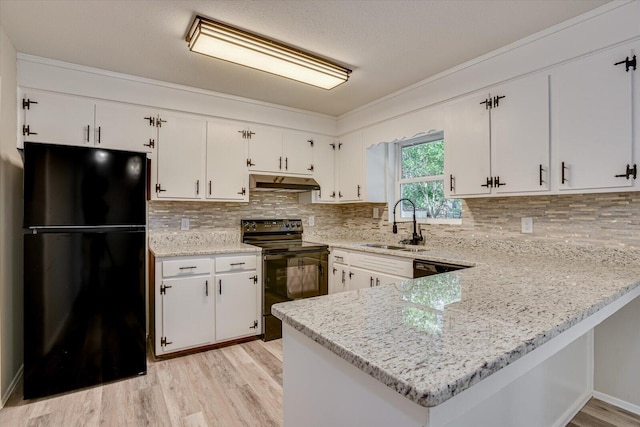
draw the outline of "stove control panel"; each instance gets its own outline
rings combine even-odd
[[[271,220],[242,220],[241,225],[243,232],[257,233],[266,232],[264,233],[285,232],[290,232],[292,231],[302,233],[303,229],[302,222],[300,219],[275,219]]]

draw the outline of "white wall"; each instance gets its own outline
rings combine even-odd
[[[618,399],[631,405],[625,408],[640,413],[640,298],[637,298],[597,327],[595,333],[595,366],[594,387],[596,391],[606,396],[599,396],[608,400],[608,396]]]
[[[0,26],[0,407],[7,400],[23,363],[23,301],[22,284],[23,280],[22,249],[22,160],[16,148],[17,105],[16,50]]]

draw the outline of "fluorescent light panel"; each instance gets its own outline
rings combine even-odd
[[[286,46],[209,19],[197,16],[194,21],[187,37],[188,47],[192,51],[281,76],[326,89],[331,89],[348,80],[351,70],[345,68],[309,54],[298,51]]]

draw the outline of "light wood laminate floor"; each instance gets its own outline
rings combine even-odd
[[[20,384],[0,413],[0,427],[69,426],[212,426],[282,426],[282,341],[276,340],[268,342],[255,341],[163,361],[148,361],[148,375],[50,398],[27,401],[22,400],[22,389]],[[568,427],[640,427],[640,417],[593,398],[572,421]]]

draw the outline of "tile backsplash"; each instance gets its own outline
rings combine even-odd
[[[509,197],[470,199],[463,201],[463,225],[422,225],[426,238],[432,235],[443,237],[455,233],[456,237],[513,238],[531,240],[545,240],[584,244],[640,248],[640,192],[572,195]],[[241,218],[301,218],[307,231],[330,233],[346,229],[364,238],[391,234],[391,225],[388,221],[388,212],[386,204],[375,203],[336,205],[310,204],[299,204],[297,195],[292,193],[260,192],[251,195],[249,203],[173,202],[149,202],[149,226],[152,231],[176,231],[180,229],[180,218],[189,217],[191,229],[223,229],[238,230]],[[534,222],[534,234],[524,234],[520,233],[522,217],[532,217]],[[407,236],[411,231],[411,223],[400,224],[398,240]],[[380,219],[372,218],[375,206],[380,209]],[[310,227],[308,223],[309,216],[315,216],[315,226]]]

